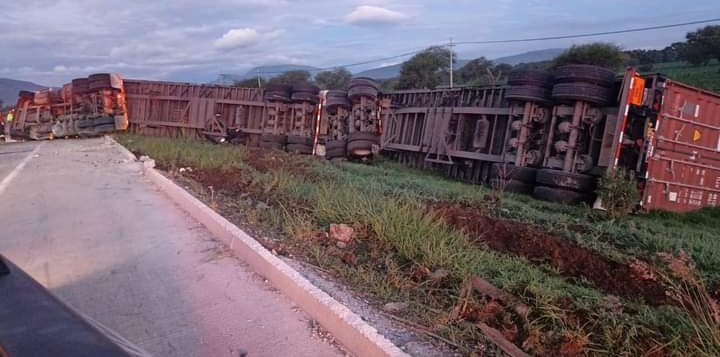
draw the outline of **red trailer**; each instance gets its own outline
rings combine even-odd
[[[645,91],[634,91],[636,97],[642,95],[639,101],[633,99],[633,89],[624,91],[627,95],[621,108],[625,124],[616,134],[618,149],[614,167],[623,165],[623,157],[631,155],[633,151],[640,147],[644,149],[644,160],[638,160],[638,172],[643,191],[641,206],[646,210],[688,211],[710,206],[717,206],[720,193],[720,95],[662,78],[643,86]],[[628,140],[625,130],[631,130],[630,122],[638,118],[641,113],[637,111],[642,105],[650,109],[644,114],[643,137],[642,146]],[[631,69],[625,78],[640,78]],[[631,88],[634,83],[627,83]]]

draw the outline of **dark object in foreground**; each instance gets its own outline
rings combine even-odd
[[[0,355],[12,357],[35,356],[62,356],[89,357],[102,356],[108,357],[123,356],[131,356],[48,291],[19,268],[0,255]]]

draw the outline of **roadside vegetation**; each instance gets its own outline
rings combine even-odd
[[[500,354],[481,332],[485,326],[497,330],[506,339],[531,354],[563,356],[597,355],[616,356],[665,356],[712,355],[718,349],[717,328],[719,321],[716,304],[720,277],[720,209],[708,209],[689,214],[652,213],[611,219],[587,208],[556,205],[510,194],[493,194],[486,188],[447,180],[435,174],[413,170],[388,161],[376,160],[373,164],[335,163],[280,152],[265,153],[246,147],[216,145],[164,138],[120,135],[116,138],[133,152],[152,156],[163,170],[232,221],[255,234],[265,246],[281,255],[292,255],[339,279],[382,309],[390,307],[391,314],[456,346],[465,355]],[[339,225],[351,229],[350,238],[339,241],[331,234]]]

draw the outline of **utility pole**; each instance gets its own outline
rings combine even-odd
[[[261,88],[262,87],[261,83],[261,79],[260,72],[259,68],[257,69],[256,70],[257,74],[258,88]]]
[[[450,79],[449,83],[449,87],[452,89],[454,85],[453,74],[454,67],[453,62],[453,49],[455,45],[454,45],[452,37],[451,36],[448,46],[450,54],[450,68],[449,79]]]

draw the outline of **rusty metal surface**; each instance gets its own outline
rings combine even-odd
[[[643,207],[648,210],[660,209],[672,211],[690,211],[706,206],[717,206],[720,195],[720,119],[720,95],[705,91],[667,80],[661,111],[656,123],[654,131],[649,131],[650,143],[646,176],[646,185],[643,197]]]
[[[249,88],[203,85],[185,83],[138,80],[125,80],[125,89],[127,96],[131,132],[152,135],[176,137],[199,138],[205,135],[221,135],[231,128],[240,128],[259,133],[262,129],[262,119],[266,108],[262,96],[262,90]]]

